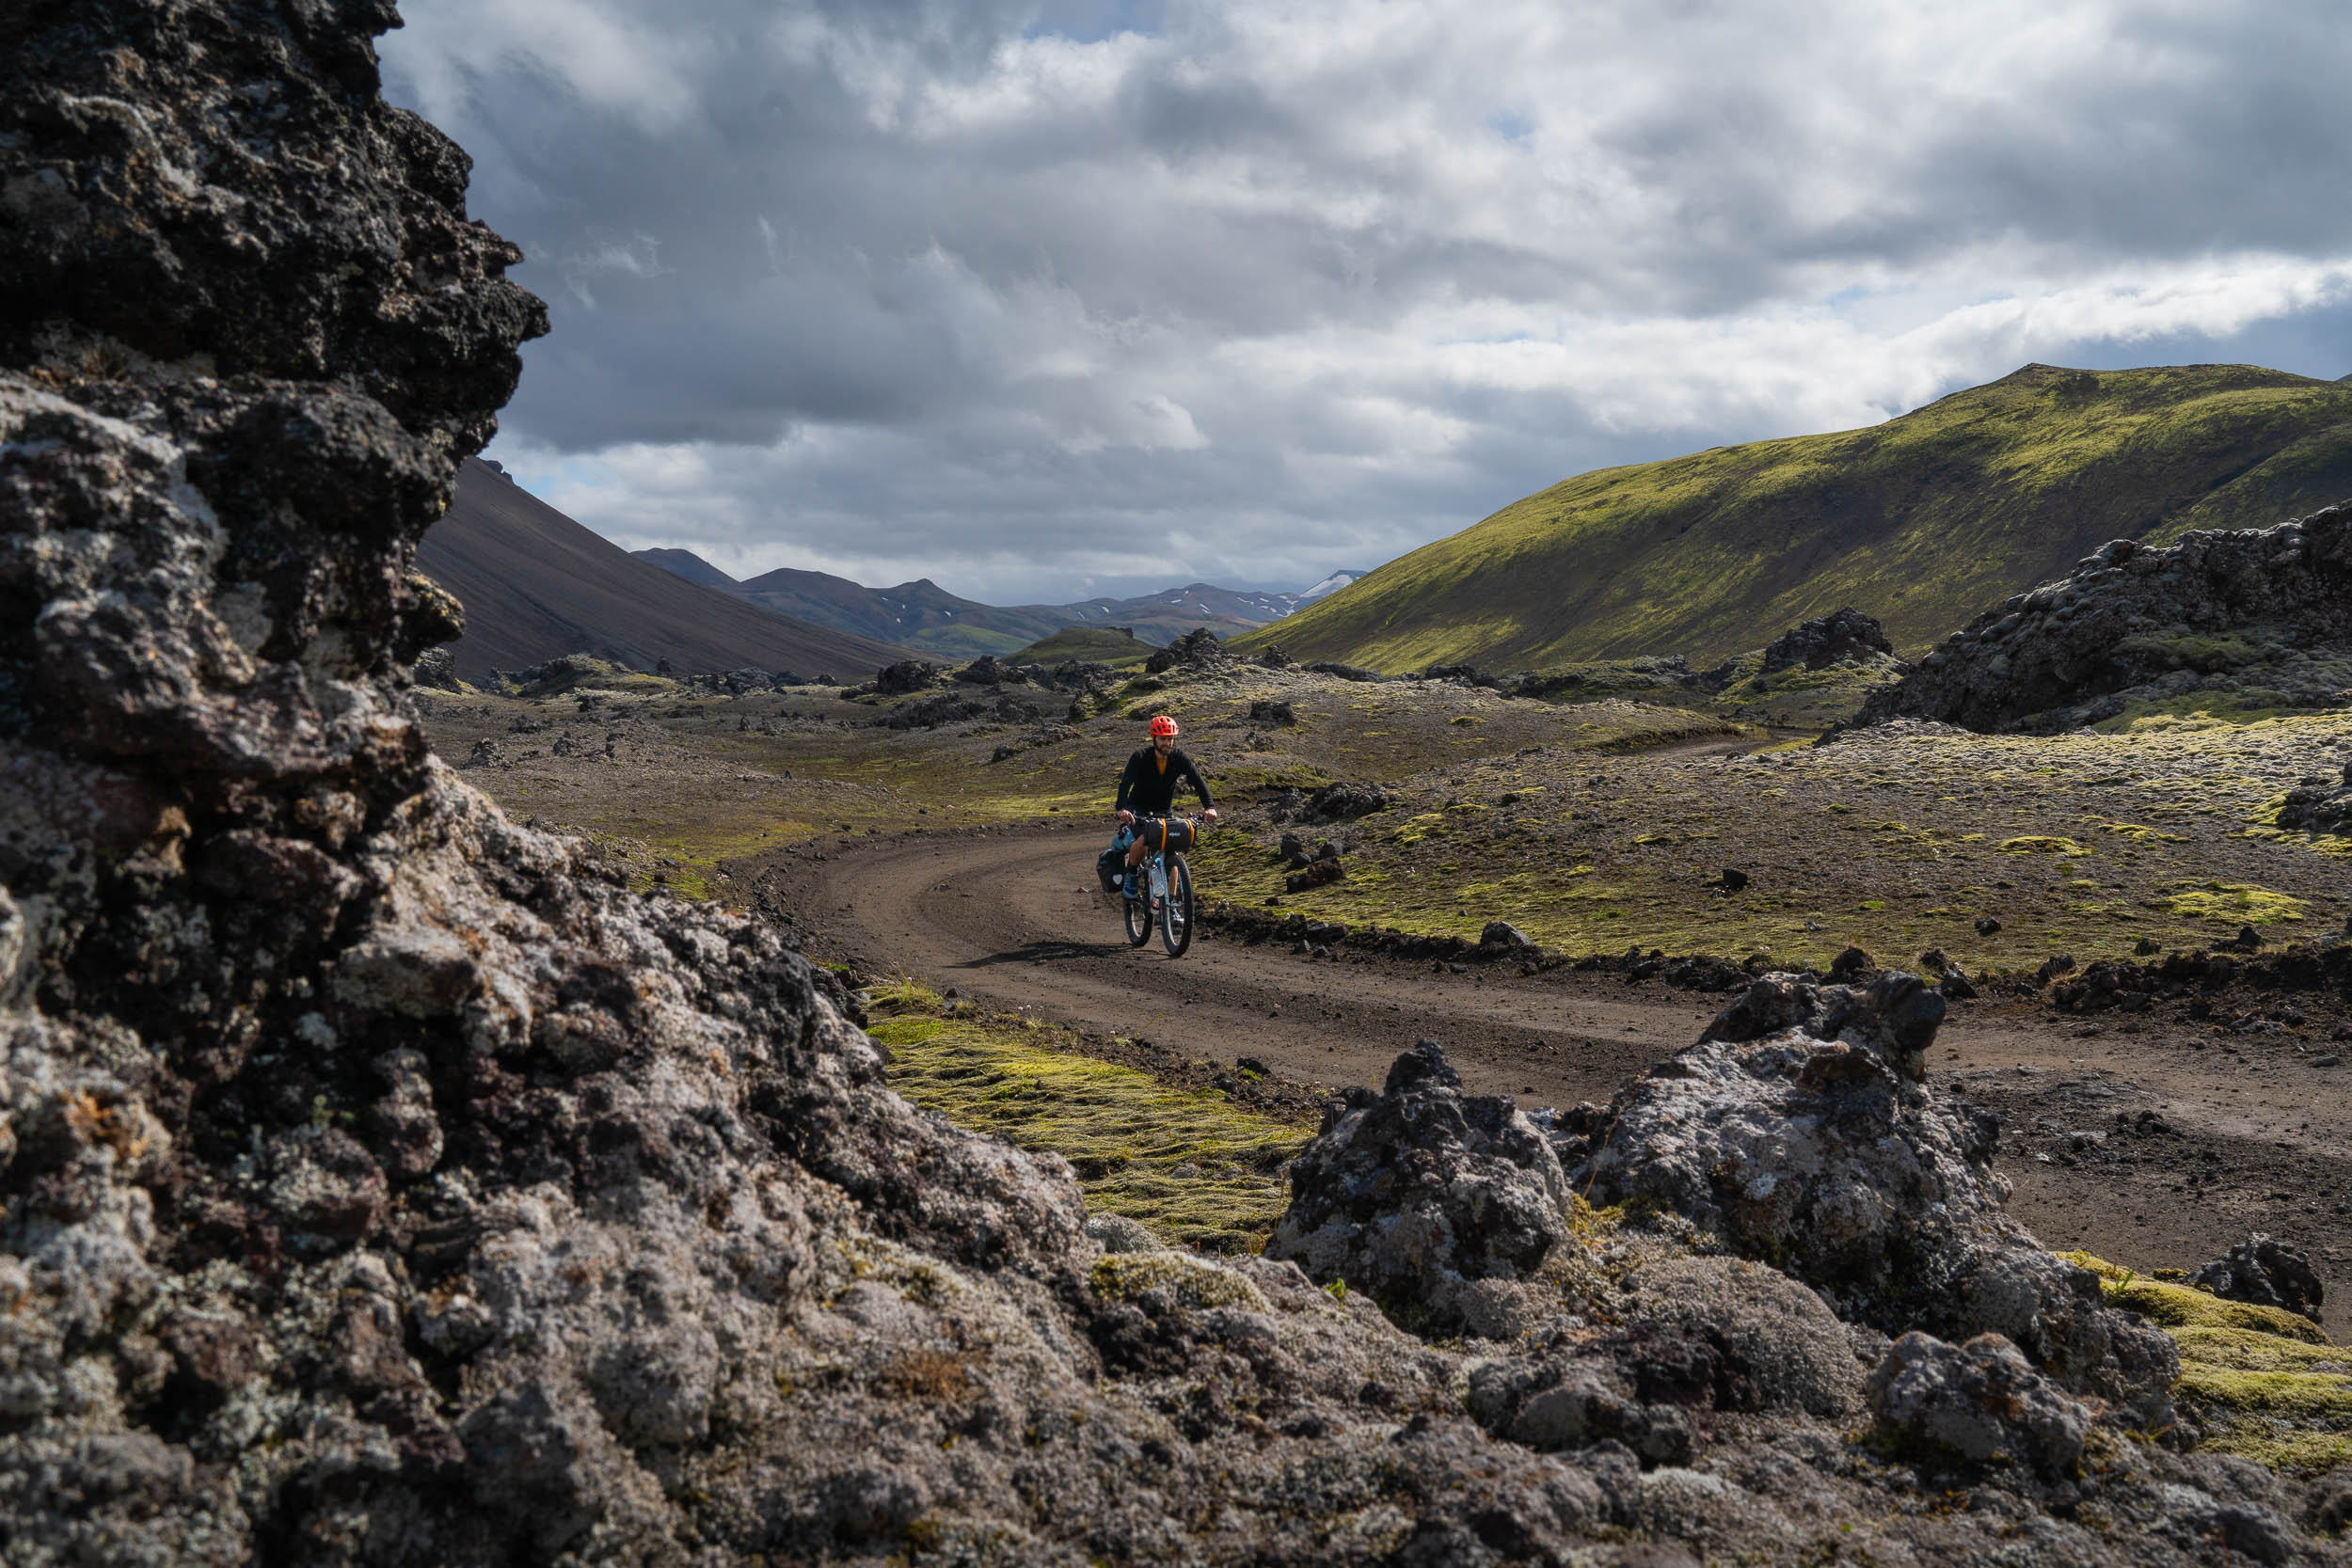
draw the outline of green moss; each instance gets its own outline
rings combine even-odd
[[[2310,908],[2307,900],[2248,884],[2209,881],[2173,891],[2165,902],[2169,912],[2187,918],[2237,923],[2299,922],[2306,918]]]
[[[2323,1329],[2298,1314],[2219,1298],[2186,1285],[2144,1276],[2085,1252],[2060,1255],[2098,1275],[2108,1300],[2150,1317],[2175,1340],[2183,1366],[2174,1395],[2204,1427],[2204,1449],[2242,1455],[2280,1469],[2323,1470],[2352,1463],[2352,1354],[2329,1342]]]
[[[2103,831],[2137,842],[2185,843],[2189,842],[2187,835],[2169,832],[2145,825],[2109,820],[2101,824]]]
[[[1999,852],[2017,855],[2037,854],[2057,854],[2074,858],[2087,856],[2092,852],[2071,837],[2045,835],[2025,835],[2005,840],[1997,847]]]
[[[1057,1153],[1072,1161],[1091,1208],[1136,1219],[1166,1240],[1216,1251],[1253,1251],[1279,1220],[1288,1199],[1282,1171],[1312,1129],[1241,1109],[1216,1092],[1171,1087],[1141,1070],[1080,1053],[1073,1037],[1058,1030],[954,1013],[934,993],[903,983],[876,992],[868,1033],[890,1050],[889,1081],[901,1094],[963,1126],[1006,1138],[1023,1148]]]
[[[1182,1305],[1198,1308],[1235,1306],[1257,1311],[1270,1310],[1269,1303],[1251,1282],[1207,1260],[1180,1251],[1107,1254],[1091,1269],[1089,1282],[1097,1295],[1116,1301],[1131,1300],[1150,1291],[1160,1291]]]

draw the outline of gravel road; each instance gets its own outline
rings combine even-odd
[[[735,863],[734,875],[823,934],[823,952],[874,976],[905,974],[1005,1012],[1019,1010],[1091,1032],[1147,1037],[1162,1047],[1223,1062],[1252,1055],[1287,1080],[1328,1086],[1379,1082],[1395,1054],[1424,1036],[1441,1039],[1474,1090],[1515,1094],[1531,1105],[1607,1100],[1625,1079],[1695,1039],[1720,1001],[1608,974],[1557,971],[1533,976],[1473,965],[1465,973],[1389,958],[1314,959],[1204,933],[1182,960],[1126,945],[1115,908],[1091,883],[1091,862],[1106,835],[1057,826],[831,840]],[[2302,1024],[2229,1033],[2222,1024],[2260,999],[2226,999],[2212,1022],[2156,1015],[2081,1021],[2022,998],[1960,1006],[1931,1060],[1933,1078],[2005,1113],[2004,1171],[2016,1186],[2011,1207],[2048,1245],[2081,1246],[2144,1269],[2192,1266],[2259,1227],[2308,1248],[2328,1280],[2328,1325],[2341,1338],[2352,1328],[2352,1069],[2312,1067],[2347,1020],[2340,1003],[2294,997]],[[2140,1111],[2153,1112],[2169,1132],[2138,1132]]]

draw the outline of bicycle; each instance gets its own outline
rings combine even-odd
[[[1150,941],[1156,924],[1167,956],[1181,958],[1188,948],[1193,934],[1196,910],[1194,889],[1190,869],[1181,850],[1154,850],[1141,864],[1136,895],[1125,894],[1123,879],[1119,889],[1125,932],[1131,947],[1140,947]],[[1187,837],[1197,836],[1198,819],[1179,816],[1168,820],[1182,822],[1189,831]]]

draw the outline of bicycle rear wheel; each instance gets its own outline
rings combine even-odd
[[[1153,920],[1149,899],[1148,885],[1139,885],[1136,898],[1121,895],[1122,911],[1126,936],[1131,947],[1140,947],[1150,940],[1152,931]],[[1148,862],[1147,866],[1137,872],[1138,883],[1148,883]]]
[[[1166,880],[1168,891],[1160,917],[1162,943],[1170,958],[1182,957],[1188,948],[1194,927],[1194,892],[1188,865],[1180,853],[1167,856]]]

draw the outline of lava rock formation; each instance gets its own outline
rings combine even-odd
[[[2111,718],[2131,705],[2204,691],[2233,692],[2256,705],[2340,705],[2352,702],[2352,503],[2258,531],[2194,532],[2162,548],[2115,540],[2080,562],[2069,576],[2004,601],[1945,640],[1898,682],[1867,697],[1859,722],[1917,718],[1983,731],[2057,732]]]

